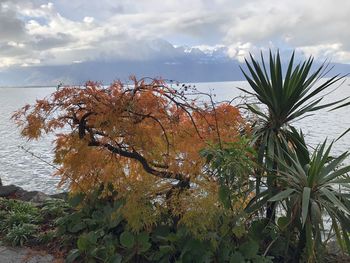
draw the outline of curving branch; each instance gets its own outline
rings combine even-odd
[[[89,143],[89,146],[102,147],[103,147],[107,149],[111,152],[120,155],[120,156],[136,160],[141,164],[144,170],[148,173],[161,178],[166,179],[175,179],[180,181],[187,182],[189,181],[189,178],[179,173],[174,173],[167,171],[160,171],[152,167],[149,163],[142,155],[135,151],[132,151],[132,152],[124,150],[120,147],[114,146],[109,143],[103,143],[99,141],[95,140],[91,140]]]

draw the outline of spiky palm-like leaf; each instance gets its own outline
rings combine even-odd
[[[314,254],[313,248],[321,243],[321,233],[324,228],[323,224],[323,220],[326,215],[330,217],[332,221],[332,228],[335,232],[337,237],[345,242],[347,249],[350,254],[350,245],[348,233],[350,232],[350,203],[349,199],[350,181],[350,165],[345,166],[341,166],[342,163],[349,155],[348,151],[335,158],[331,158],[330,154],[333,143],[326,147],[327,140],[317,147],[310,159],[309,163],[305,164],[305,160],[301,160],[297,153],[290,148],[285,154],[285,160],[279,160],[278,193],[268,200],[272,202],[280,202],[285,204],[286,210],[286,214],[290,222],[291,229],[297,226],[301,232],[301,240],[303,235],[305,239],[305,244],[310,257]],[[344,190],[339,192],[339,185]]]
[[[286,130],[290,130],[291,122],[304,117],[312,113],[317,110],[333,106],[345,100],[345,99],[325,104],[321,104],[323,97],[321,93],[345,77],[337,75],[318,84],[320,79],[327,73],[327,64],[323,64],[312,72],[313,58],[311,57],[305,61],[294,66],[294,51],[291,57],[285,74],[283,74],[282,66],[279,52],[274,56],[270,50],[269,63],[265,63],[264,57],[261,53],[261,63],[250,55],[251,61],[245,60],[248,70],[247,72],[241,69],[248,82],[253,90],[252,92],[242,89],[244,91],[256,97],[267,109],[261,110],[248,104],[247,107],[260,118],[254,130],[255,140],[260,147],[259,154],[259,161],[262,165],[264,157],[272,157],[266,161],[267,168],[272,169],[273,161],[274,156],[279,152],[279,142],[282,136],[287,140]],[[294,136],[287,139],[294,140]]]

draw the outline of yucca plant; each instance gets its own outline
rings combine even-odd
[[[350,172],[350,165],[345,166],[341,166],[342,163],[349,155],[348,151],[335,158],[331,157],[330,154],[333,142],[327,148],[327,139],[322,144],[318,146],[309,160],[301,158],[290,146],[288,152],[284,152],[285,159],[278,159],[279,167],[279,175],[277,176],[278,194],[269,199],[270,202],[277,202],[287,220],[287,224],[291,233],[296,229],[299,233],[299,243],[296,257],[300,257],[302,251],[306,252],[308,262],[316,259],[317,253],[320,249],[325,238],[326,230],[323,223],[326,216],[331,219],[331,228],[327,231],[334,231],[338,240],[340,245],[350,253],[350,243],[348,234],[350,231],[350,202],[349,198],[350,182],[350,176],[346,173]]]
[[[259,196],[261,185],[261,177],[268,173],[267,180],[267,186],[270,190],[269,193],[273,195],[275,191],[275,178],[274,171],[278,170],[278,163],[276,157],[282,158],[282,139],[290,143],[292,147],[300,146],[305,147],[298,142],[300,138],[294,134],[297,134],[291,123],[297,120],[305,117],[311,114],[317,110],[327,108],[336,105],[346,99],[325,104],[321,104],[323,99],[322,93],[327,90],[334,84],[341,80],[345,77],[337,75],[324,81],[320,81],[325,75],[329,71],[326,62],[318,67],[312,72],[313,62],[312,57],[294,66],[294,51],[290,59],[285,74],[283,71],[279,51],[274,56],[270,50],[269,59],[269,64],[265,63],[264,57],[261,53],[261,62],[259,62],[250,54],[251,61],[245,60],[247,68],[247,72],[241,69],[253,91],[241,90],[255,97],[264,106],[260,109],[252,105],[247,104],[247,108],[252,112],[257,115],[258,119],[253,125],[253,143],[257,149],[258,155],[258,163],[261,168],[256,174],[257,179],[256,186],[256,194]],[[273,203],[267,209],[267,217],[273,220]]]

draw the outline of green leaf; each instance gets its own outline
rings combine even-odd
[[[166,239],[166,238],[170,232],[170,228],[168,226],[164,225],[158,225],[152,232],[152,240],[155,242],[159,242],[157,241],[162,240]]]
[[[142,243],[142,245],[139,249],[139,252],[143,253],[147,251],[151,248],[152,244],[149,242],[144,242],[146,243]]]
[[[288,197],[297,190],[289,188],[279,193],[268,200],[270,202],[280,201]]]
[[[244,263],[246,262],[244,256],[239,252],[237,251],[231,256],[230,263]]]
[[[302,224],[304,227],[308,213],[310,200],[311,188],[307,187],[304,187],[303,191],[302,200]]]
[[[108,262],[109,263],[121,263],[122,261],[122,257],[121,255],[117,253],[118,254],[113,255]]]
[[[347,232],[343,230],[343,234],[345,245],[347,249],[347,251],[350,255],[350,240]]]
[[[350,132],[350,128],[349,128],[338,137],[337,138],[335,141],[337,141],[347,134],[348,133]]]
[[[86,227],[86,224],[83,222],[78,223],[73,225],[69,225],[68,228],[68,230],[72,233],[76,233],[82,230]]]
[[[141,233],[137,235],[136,239],[139,247],[139,251],[141,252],[145,252],[151,247],[151,243],[149,241],[149,234],[145,232],[141,232]]]
[[[173,246],[169,245],[163,245],[159,246],[159,248],[158,257],[160,258],[170,254],[174,253],[175,249]]]
[[[109,228],[114,228],[116,227],[122,222],[123,218],[121,214],[117,214],[115,217],[111,218],[111,220],[109,222]]]
[[[87,235],[87,236],[89,243],[94,244],[96,244],[98,239],[99,231],[95,231],[97,232],[89,232]]]
[[[89,237],[85,234],[81,235],[80,235],[77,241],[77,246],[80,252],[81,251],[87,251],[89,248],[89,243],[90,245],[88,238]]]
[[[244,258],[250,259],[254,258],[257,254],[259,250],[259,246],[257,242],[252,240],[250,240],[241,245],[239,248],[240,253],[241,253],[246,257]]]
[[[132,233],[128,231],[124,231],[120,236],[120,241],[121,245],[125,247],[130,249],[131,248],[133,247],[135,243],[135,239],[133,234]]]
[[[243,237],[246,232],[245,227],[243,224],[241,225],[235,225],[232,231],[233,231],[233,232],[237,238],[239,238]]]
[[[332,111],[343,107],[350,106],[350,102],[347,102],[343,104],[332,109],[330,110]]]
[[[287,217],[279,217],[277,221],[277,223],[278,227],[282,230],[285,230],[288,226],[290,222],[290,219]]]
[[[66,261],[68,263],[74,263],[79,256],[80,256],[80,252],[79,249],[74,249],[70,251],[67,256]]]
[[[220,202],[221,201],[225,208],[230,208],[231,204],[230,199],[230,189],[225,185],[221,185],[219,188],[219,194],[218,192],[219,198]]]
[[[333,206],[337,207],[343,211],[347,214],[349,215],[350,213],[349,209],[337,198],[333,192],[325,188],[322,188],[320,191],[329,199]]]
[[[81,204],[85,197],[85,194],[81,193],[77,193],[79,194],[75,194],[72,198],[68,198],[70,199],[68,200],[70,205],[74,207],[79,206],[77,205]]]
[[[142,232],[138,234],[136,238],[138,243],[142,244],[148,242],[149,240],[149,234],[146,232]]]

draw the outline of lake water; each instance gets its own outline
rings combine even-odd
[[[26,88],[0,88],[0,136],[1,140],[0,153],[0,176],[4,184],[16,184],[28,190],[38,190],[48,193],[54,193],[62,190],[56,188],[60,179],[52,176],[54,169],[41,160],[24,151],[21,147],[25,148],[47,162],[52,162],[52,144],[53,136],[44,138],[38,141],[28,142],[20,137],[18,129],[10,119],[14,111],[28,103],[34,103],[36,99],[42,98],[55,91],[55,88]],[[321,142],[327,137],[331,139],[337,138],[341,134],[350,127],[350,106],[333,112],[322,111],[313,116],[301,120],[293,125],[304,129],[307,141],[312,147]],[[243,93],[236,87],[247,88],[247,82],[217,82],[215,83],[201,83],[195,84],[197,88],[202,91],[207,91],[211,90],[216,96],[216,100],[228,100]],[[344,84],[332,93],[327,96],[325,102],[328,102],[350,96],[350,80],[348,79]],[[334,154],[338,154],[344,151],[350,150],[350,132],[335,144],[334,150]]]

